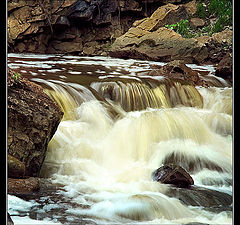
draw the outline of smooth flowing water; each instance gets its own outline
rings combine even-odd
[[[194,87],[180,80],[172,80],[159,76],[151,77],[147,75],[153,65],[163,65],[165,63],[135,60],[126,60],[104,57],[88,57],[53,55],[8,54],[9,67],[19,72],[33,81],[41,85],[49,96],[58,102],[64,112],[64,116],[53,138],[49,144],[46,158],[40,175],[56,186],[56,190],[35,199],[22,199],[9,195],[9,211],[16,224],[33,223],[92,224],[185,224],[192,222],[215,224],[232,224],[232,219],[232,88],[228,86],[226,82],[213,76],[214,66],[187,65],[194,69],[210,71],[209,75],[204,78],[217,83],[217,87],[204,88],[200,87]],[[194,180],[194,187],[190,189],[175,188],[170,185],[162,184],[152,180],[152,172],[165,163],[176,163],[188,170]]]

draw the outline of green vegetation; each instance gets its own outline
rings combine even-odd
[[[169,28],[175,31],[183,36],[183,37],[190,38],[194,36],[191,32],[190,27],[189,21],[185,19],[184,19],[180,21],[175,24],[167,25],[164,26],[167,28]]]
[[[16,74],[16,72],[12,75],[12,79],[13,78],[15,82],[19,82],[19,77],[20,79],[21,74],[17,72]]]
[[[197,4],[197,10],[195,14],[197,17],[204,19],[206,15],[205,6],[204,8],[203,3],[199,2]]]
[[[232,1],[226,0],[210,0],[210,3],[208,8],[209,16],[214,15],[218,18],[218,19],[214,25],[213,23],[212,30],[213,33],[222,31],[224,27],[224,26],[231,25],[232,23]]]
[[[212,36],[213,33],[215,33],[223,31],[226,26],[232,26],[232,0],[198,0],[197,3],[197,8],[196,13],[191,17],[195,17],[202,18],[205,22],[205,26],[201,28],[194,28],[190,27],[190,25],[189,21],[191,18],[186,19],[179,22],[175,24],[165,25],[165,27],[169,28],[175,31],[183,36],[183,37],[188,38],[206,35]]]

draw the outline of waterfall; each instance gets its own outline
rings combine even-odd
[[[41,218],[51,214],[56,220],[64,218],[65,223],[90,221],[99,224],[185,224],[189,223],[232,224],[231,200],[232,190],[232,87],[213,87],[207,88],[195,87],[181,80],[164,78],[160,76],[150,77],[144,75],[144,71],[149,70],[148,65],[153,62],[141,62],[134,60],[124,60],[109,58],[80,58],[76,56],[52,57],[43,55],[40,61],[37,57],[25,56],[21,58],[21,62],[14,61],[14,67],[21,66],[25,62],[31,69],[31,60],[35,60],[31,80],[41,85],[46,93],[59,104],[64,112],[64,116],[55,134],[49,143],[46,157],[41,172],[41,177],[48,179],[58,188],[51,196],[40,196],[38,203],[34,202],[34,207],[30,210]],[[170,185],[162,184],[152,180],[152,172],[166,163],[176,163],[188,171],[194,180],[194,186],[190,189],[182,189],[176,190]],[[47,71],[40,73],[35,69],[43,64]],[[51,68],[59,70],[52,73]],[[71,69],[65,64],[70,62]],[[24,57],[30,57],[27,62]],[[14,202],[10,206],[14,208]]]
[[[232,172],[231,123],[230,108],[219,107],[222,104],[216,102],[216,98],[228,98],[230,89],[218,93],[212,89],[204,90],[196,89],[195,87],[166,79],[159,82],[144,82],[111,81],[94,82],[89,89],[81,88],[82,92],[69,91],[63,95],[72,97],[62,98],[63,90],[59,88],[54,88],[55,93],[47,91],[57,102],[61,101],[60,106],[67,112],[75,107],[75,115],[61,122],[57,131],[49,145],[48,151],[41,175],[45,177],[51,177],[55,182],[64,184],[67,191],[62,193],[78,203],[91,207],[87,209],[70,210],[73,214],[89,216],[105,221],[125,222],[138,221],[156,221],[160,223],[176,223],[190,220],[203,221],[215,217],[209,212],[189,208],[176,199],[166,196],[168,188],[151,181],[151,172],[165,163],[175,163],[180,165],[191,173],[199,185],[213,184],[218,185],[221,179],[221,184],[229,189],[229,178]],[[108,106],[117,112],[118,117],[111,117]],[[65,91],[74,85],[65,84]],[[222,221],[229,221],[228,217],[223,217]],[[99,99],[105,100],[104,105]],[[80,198],[77,193],[82,193]],[[56,82],[53,86],[59,86]],[[212,100],[216,105],[211,104]],[[204,178],[202,175],[205,170]],[[103,216],[102,211],[106,212]]]

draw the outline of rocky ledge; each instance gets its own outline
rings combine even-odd
[[[112,45],[109,53],[111,57],[132,58],[168,62],[174,60],[183,60],[187,63],[194,63],[199,64],[212,63],[214,64],[219,62],[227,55],[231,57],[232,46],[232,31],[228,29],[218,33],[213,34],[212,37],[206,36],[202,36],[194,38],[185,38],[171,29],[164,26],[168,24],[173,24],[189,17],[195,12],[193,11],[189,9],[189,4],[176,5],[172,4],[168,4],[158,8],[150,17],[135,22],[131,28],[123,35],[117,38]],[[196,2],[192,1],[191,5],[194,6]]]

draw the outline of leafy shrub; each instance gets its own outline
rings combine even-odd
[[[205,19],[206,13],[205,9],[202,3],[198,2],[197,4],[197,8],[196,15],[197,16],[203,19],[204,17]]]
[[[218,17],[218,19],[212,28],[212,32],[219,32],[223,30],[224,26],[233,24],[232,23],[232,1],[228,0],[210,0],[209,8],[209,15],[214,15]]]
[[[193,37],[193,35],[190,30],[190,25],[188,20],[184,19],[180,21],[175,24],[167,25],[165,25],[165,27],[173,30],[180,34],[184,37],[189,38]]]

